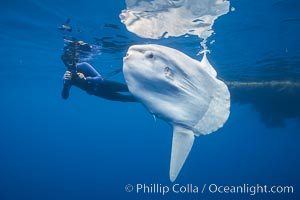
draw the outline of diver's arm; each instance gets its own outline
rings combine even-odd
[[[77,66],[77,72],[83,73],[86,77],[101,77],[101,76],[93,66],[86,62],[81,62],[83,63],[78,63]]]
[[[98,87],[101,83],[102,82],[102,78],[100,77],[84,77],[86,76],[82,73],[81,72],[73,73],[69,71],[66,71],[63,78],[63,89],[61,93],[62,98],[64,99],[68,99],[70,90],[72,86],[73,85],[89,93],[93,93],[94,88]]]
[[[81,80],[83,80],[83,79],[88,82],[87,83],[91,85],[95,85],[95,86],[102,83],[103,79],[101,75],[97,72],[95,68],[93,68],[93,66],[88,63],[84,62],[77,64],[77,69],[79,73],[77,73],[77,74],[81,73],[83,77],[80,77]]]

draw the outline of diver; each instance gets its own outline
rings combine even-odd
[[[70,90],[73,85],[83,90],[92,95],[94,95],[108,100],[124,102],[136,102],[137,100],[130,94],[123,94],[129,92],[127,85],[121,83],[108,80],[104,79],[89,63],[85,62],[79,62],[79,52],[82,51],[86,52],[90,50],[91,46],[81,41],[67,41],[70,43],[64,49],[64,54],[60,57],[67,68],[67,70],[64,75],[63,80],[64,81],[63,86],[62,95],[61,93],[63,99],[68,99]]]

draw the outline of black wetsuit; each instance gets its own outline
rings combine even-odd
[[[72,85],[74,85],[84,90],[88,93],[92,95],[95,95],[102,98],[114,101],[129,102],[136,102],[136,100],[132,95],[128,94],[121,94],[125,92],[129,92],[127,85],[120,83],[103,79],[99,73],[89,64],[85,62],[82,63],[78,63],[76,69],[76,73],[82,73],[87,78],[85,79],[80,79],[80,78],[73,75],[72,76],[71,84],[65,81],[64,86],[62,92],[62,97],[66,100],[69,96],[69,92]]]

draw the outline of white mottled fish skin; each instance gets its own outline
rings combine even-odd
[[[170,124],[173,128],[173,137],[170,174],[171,181],[175,180],[183,165],[189,153],[194,141],[194,135],[198,136],[209,134],[221,128],[228,118],[230,111],[230,94],[225,83],[216,78],[217,74],[213,67],[212,67],[204,54],[201,62],[191,58],[179,51],[165,46],[150,44],[145,45],[135,45],[130,47],[124,60],[123,69],[125,79],[130,91],[146,108],[150,113]]]

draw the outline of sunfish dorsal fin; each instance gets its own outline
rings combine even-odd
[[[194,133],[190,130],[175,125],[173,128],[173,132],[172,151],[171,155],[170,172],[170,179],[173,183],[174,182],[178,175],[193,145],[194,139]]]
[[[203,57],[200,63],[203,68],[213,77],[216,77],[217,76],[217,72],[215,70],[209,62],[207,58],[207,56],[205,52],[203,56]]]

